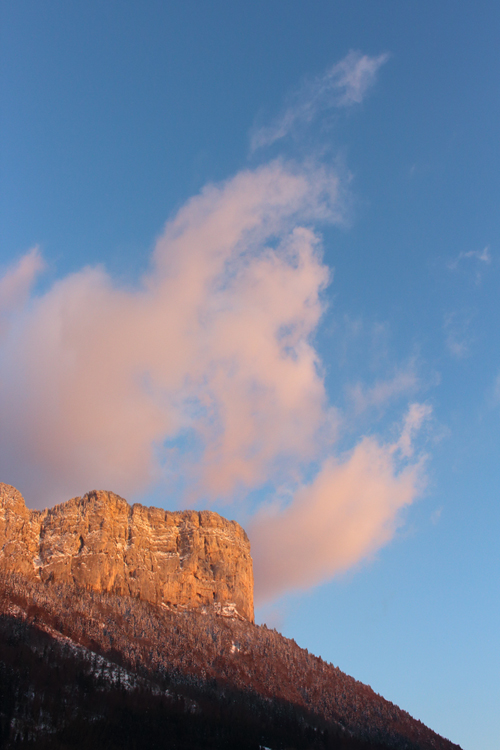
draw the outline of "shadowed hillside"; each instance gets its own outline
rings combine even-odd
[[[44,584],[17,574],[3,573],[0,580],[0,631],[1,717],[2,747],[9,748],[140,748],[260,748],[377,748],[450,750],[459,747],[445,740],[370,689],[271,629],[237,619],[196,612],[175,613],[162,606],[126,597],[86,590],[69,584]]]

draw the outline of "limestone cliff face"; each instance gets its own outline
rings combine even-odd
[[[21,495],[14,487],[0,483],[0,567],[40,579],[45,582],[73,582],[88,588],[136,597],[176,609],[214,608],[223,614],[237,616],[253,621],[253,575],[249,541],[243,529],[235,521],[229,521],[210,511],[169,511],[130,504],[111,492],[95,491],[44,511],[28,510]]]

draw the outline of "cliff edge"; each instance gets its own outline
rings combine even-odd
[[[21,494],[12,486],[0,483],[0,567],[44,582],[65,583],[71,582],[86,588],[135,597],[176,610],[199,609],[242,618],[253,623],[253,574],[249,540],[244,530],[234,521],[229,521],[211,511],[169,511],[137,504],[130,506],[125,500],[111,492],[95,491],[42,511],[28,510]]]

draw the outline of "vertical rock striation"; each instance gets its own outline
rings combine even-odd
[[[4,569],[40,579],[44,582],[72,582],[91,589],[136,597],[175,609],[213,609],[229,616],[238,616],[253,622],[253,575],[249,541],[245,532],[236,522],[227,520],[211,511],[184,511],[172,512],[136,504],[131,506],[122,498],[110,492],[94,491],[44,511],[28,510],[21,495],[14,487],[0,483],[0,566]]]

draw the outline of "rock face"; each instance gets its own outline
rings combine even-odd
[[[249,541],[245,532],[236,522],[227,520],[211,511],[184,511],[172,512],[136,504],[132,506],[112,492],[94,491],[47,510],[37,511],[27,509],[21,494],[12,486],[0,483],[0,566],[4,569],[48,582],[72,582],[91,589],[136,597],[175,609],[207,608],[231,616],[239,616],[253,623],[253,575]]]

